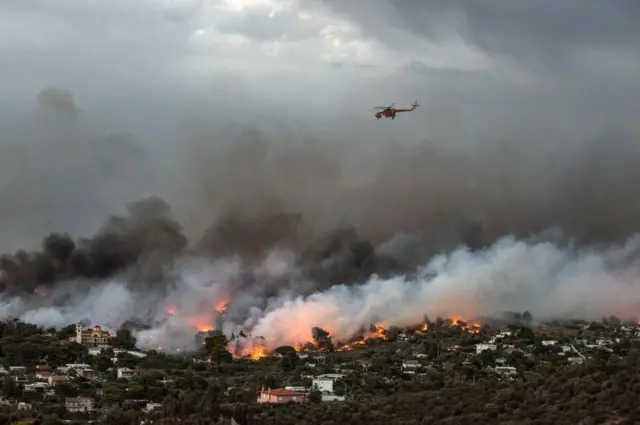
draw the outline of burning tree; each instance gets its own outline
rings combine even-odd
[[[280,365],[283,371],[288,372],[295,370],[298,362],[298,356],[296,351],[294,347],[288,346],[281,346],[275,349],[275,353],[276,353],[283,357],[281,359]]]
[[[233,359],[231,353],[227,350],[226,346],[228,342],[226,337],[220,330],[213,330],[215,331],[210,331],[204,342],[204,349],[205,355],[211,359],[211,362],[218,363],[229,362]]]
[[[312,337],[315,345],[317,349],[330,351],[330,352],[334,351],[334,347],[332,342],[330,336],[329,332],[321,328],[317,327],[312,327]]]

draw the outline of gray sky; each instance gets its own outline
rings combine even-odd
[[[225,143],[230,132],[248,127],[266,132],[268,140],[291,138],[338,144],[341,153],[359,151],[358,159],[388,151],[393,144],[414,145],[426,139],[467,153],[512,138],[534,153],[556,149],[564,156],[573,144],[613,127],[618,131],[638,132],[636,114],[640,100],[640,4],[635,0],[272,0],[5,0],[0,3],[0,122],[3,126],[0,196],[0,216],[5,222],[0,231],[8,247],[39,240],[44,231],[55,229],[81,234],[92,231],[104,217],[134,198],[158,193],[201,226],[208,220],[211,201],[202,201],[220,176],[208,168],[210,150]],[[69,91],[79,118],[59,124],[58,131],[38,113],[38,93],[47,86]],[[395,102],[402,107],[416,100],[423,105],[419,112],[390,122],[374,121],[370,107]],[[104,141],[109,133],[130,133],[117,143]],[[533,169],[547,162],[531,163]]]

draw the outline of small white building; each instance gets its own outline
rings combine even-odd
[[[71,413],[85,412],[89,412],[93,411],[94,405],[94,399],[89,397],[76,397],[72,398],[66,398],[65,402],[65,406],[67,410]]]
[[[402,364],[402,369],[405,370],[410,370],[419,368],[421,365],[419,361],[417,360],[405,360]]]
[[[124,367],[126,368],[118,368],[117,371],[117,378],[120,379],[129,379],[137,374],[136,370],[131,369]]]
[[[492,344],[502,339],[512,336],[512,332],[510,331],[501,330],[500,333],[492,337],[488,342]]]
[[[66,364],[65,366],[61,366],[56,369],[58,372],[66,374],[67,373],[72,369],[77,371],[85,369],[90,369],[92,365],[81,363],[77,364]]]
[[[498,366],[494,368],[494,370],[497,374],[505,376],[512,376],[517,374],[517,371],[515,367],[509,366]]]
[[[330,378],[322,377],[323,378],[318,377],[320,378],[314,378],[312,381],[312,386],[317,387],[319,391],[324,392],[328,392],[333,393],[334,389],[334,380]]]
[[[144,352],[130,350],[118,349],[113,349],[114,353],[117,357],[120,354],[126,354],[139,358],[143,358],[147,356],[147,354],[143,353]]]
[[[36,383],[25,384],[24,387],[24,391],[34,391],[39,390],[43,391],[47,389],[50,385],[46,382],[34,382]]]
[[[342,379],[346,377],[346,375],[345,374],[337,373],[325,373],[327,374],[322,374],[317,376],[317,378],[323,378],[332,379],[334,382],[340,379]]]
[[[50,376],[49,375],[48,382],[50,386],[54,386],[62,383],[66,383],[69,382],[69,376],[65,375],[54,374]]]
[[[308,393],[308,389],[303,386],[285,386],[284,389],[289,391],[293,391],[305,394]]]
[[[161,409],[162,405],[163,404],[157,403],[147,403],[144,409],[147,412],[152,412]]]
[[[30,410],[32,409],[32,405],[31,403],[23,402],[18,402],[17,406],[18,410]]]
[[[482,352],[487,350],[491,351],[495,351],[497,348],[496,344],[488,343],[478,343],[480,344],[476,344],[475,349],[476,347],[476,354],[480,354]]]
[[[553,340],[543,340],[542,343],[543,346],[555,346],[558,342],[559,341]]]
[[[573,351],[571,346],[567,345],[563,345],[559,348],[561,348],[561,353],[564,354],[568,353]]]

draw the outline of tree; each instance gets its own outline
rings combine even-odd
[[[535,342],[536,337],[534,332],[531,328],[524,326],[523,325],[520,329],[518,334],[518,338],[529,341],[531,343]]]
[[[209,333],[209,335],[205,338],[204,351],[206,356],[210,358],[213,363],[224,363],[232,361],[233,358],[230,352],[226,349],[227,339],[221,331],[216,330]]]
[[[35,363],[40,357],[40,351],[36,345],[28,342],[26,342],[17,346],[14,355],[15,362],[19,365],[31,365]]]
[[[68,340],[69,337],[72,337],[76,335],[76,326],[75,324],[71,324],[62,328],[56,335],[58,339],[63,340]]]
[[[279,346],[273,351],[276,353],[284,356],[290,354],[296,354],[295,348],[291,346]]]
[[[125,328],[121,328],[117,330],[116,335],[111,344],[115,347],[124,349],[129,350],[134,350],[136,343],[136,338],[132,334],[130,330]]]
[[[298,362],[298,357],[297,353],[293,352],[294,353],[288,353],[284,355],[281,359],[280,364],[281,367],[284,372],[289,372],[294,371],[296,367]]]
[[[323,349],[332,352],[334,349],[333,343],[332,343],[329,332],[321,328],[317,327],[312,327],[312,337],[317,348],[322,350]]]
[[[317,387],[313,387],[309,393],[308,396],[309,400],[313,403],[321,403],[322,399],[322,395],[320,391]]]
[[[20,389],[15,380],[8,377],[9,378],[5,378],[2,389],[2,393],[5,397],[9,398],[18,397],[21,393]]]

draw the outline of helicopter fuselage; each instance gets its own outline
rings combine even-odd
[[[386,109],[376,113],[375,116],[378,120],[379,119],[383,117],[394,119],[396,115],[396,113],[395,109]]]

